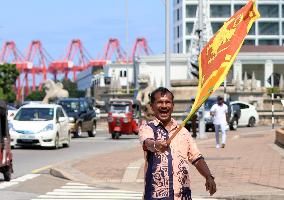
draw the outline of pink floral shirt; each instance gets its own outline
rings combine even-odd
[[[178,200],[176,199],[190,200],[191,198],[189,171],[189,164],[194,162],[202,156],[190,134],[184,127],[180,131],[172,141],[168,150],[163,153],[154,152],[149,150],[145,152],[145,186],[144,199],[147,200],[157,199],[162,200]],[[163,126],[158,119],[156,119],[141,126],[139,132],[139,141],[143,144],[146,139],[157,140],[167,140],[174,132],[178,127],[178,123],[172,118],[172,125],[169,133]]]

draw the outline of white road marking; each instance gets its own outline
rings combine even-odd
[[[105,190],[89,186],[85,184],[79,183],[70,182],[63,186],[59,189],[55,189],[51,192],[49,192],[44,195],[40,195],[36,198],[32,199],[35,200],[46,200],[44,199],[53,200],[72,200],[77,199],[75,200],[88,199],[92,199],[97,200],[95,199],[106,200],[123,200],[121,199],[128,200],[133,200],[142,199],[142,193],[140,192],[136,192],[124,190],[111,190],[107,189]]]
[[[13,179],[9,182],[1,182],[0,185],[0,189],[2,189],[10,187],[18,184],[22,182],[24,182],[28,180],[30,180],[39,176],[41,175],[39,174],[29,174],[22,176],[15,179]]]
[[[96,199],[105,200],[135,200],[142,199],[143,192],[137,192],[125,190],[118,190],[102,189],[94,187],[89,186],[86,184],[75,182],[69,182],[65,184],[65,185],[58,189],[54,189],[52,192],[48,192],[44,195],[40,195],[36,198],[32,199],[33,200],[75,200],[73,199],[80,200],[87,199],[98,200]],[[197,197],[195,199],[193,196],[193,200],[217,200],[217,199]]]

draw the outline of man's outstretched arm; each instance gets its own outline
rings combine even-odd
[[[209,191],[209,192],[211,196],[217,191],[216,184],[214,180],[214,178],[211,173],[203,157],[198,158],[193,164],[199,172],[206,180],[205,187],[206,185],[206,190]]]

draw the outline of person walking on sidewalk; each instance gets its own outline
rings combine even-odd
[[[139,139],[142,144],[145,155],[145,183],[144,200],[191,200],[191,194],[189,172],[189,162],[191,162],[205,179],[206,190],[212,195],[216,192],[216,185],[213,177],[204,159],[195,142],[187,130],[183,127],[177,135],[168,146],[166,142],[178,127],[177,121],[172,118],[171,115],[173,111],[174,103],[173,104],[174,96],[167,88],[160,87],[152,92],[150,101],[152,109],[153,109],[155,118],[140,127],[139,134]]]
[[[216,148],[220,148],[219,137],[219,131],[221,128],[222,136],[222,148],[226,147],[225,146],[226,140],[226,131],[228,124],[228,108],[224,101],[223,97],[219,96],[217,98],[217,103],[214,104],[210,110],[210,114],[214,117],[213,122],[215,129],[216,147]]]

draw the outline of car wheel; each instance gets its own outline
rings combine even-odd
[[[90,137],[95,137],[96,135],[96,124],[94,121],[92,128],[92,130],[88,131],[89,138]]]
[[[77,132],[75,132],[74,136],[77,138],[82,136],[82,127],[80,123],[78,126]]]
[[[70,147],[71,139],[71,133],[68,133],[68,136],[67,141],[64,145],[63,143],[63,147]]]
[[[230,130],[237,130],[238,124],[237,120],[235,119],[234,118],[230,125]]]
[[[115,132],[115,139],[119,139],[120,135],[120,133],[119,132]]]
[[[58,133],[55,138],[54,145],[54,149],[58,149],[59,147],[59,138]]]
[[[119,139],[120,135],[120,133],[119,132],[115,132],[113,133],[112,134],[112,139]]]
[[[254,117],[250,117],[248,124],[249,127],[254,127],[256,122],[256,121]]]
[[[5,167],[5,170],[3,171],[4,181],[10,181],[11,180],[12,172],[12,167],[10,166]]]

